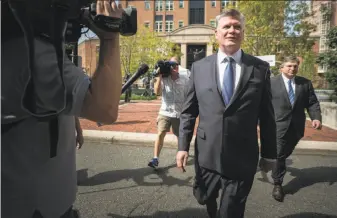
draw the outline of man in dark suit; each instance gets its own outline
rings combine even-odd
[[[184,169],[187,159],[196,120],[199,115],[199,122],[195,144],[195,170],[196,174],[193,189],[193,193],[200,205],[206,204],[209,217],[234,218],[244,217],[245,205],[253,183],[259,157],[259,152],[257,132],[257,123],[260,119],[261,139],[261,154],[263,158],[276,159],[276,127],[270,87],[270,72],[268,63],[244,53],[240,48],[244,32],[244,17],[238,10],[230,9],[217,16],[217,27],[215,33],[219,46],[219,52],[193,63],[188,91],[183,109],[181,113],[178,152],[176,156],[177,162],[177,167]],[[220,189],[222,189],[219,212],[216,200]]]
[[[272,175],[274,182],[274,188],[272,194],[275,200],[282,202],[284,198],[284,193],[282,187],[283,179],[286,172],[286,160],[292,153],[295,147],[299,141],[304,135],[306,116],[304,111],[306,109],[312,121],[313,128],[317,129],[321,129],[321,119],[322,121],[320,106],[314,91],[311,81],[303,77],[297,76],[299,61],[296,57],[285,57],[280,67],[281,74],[271,79],[271,83],[273,100],[277,130],[277,158],[275,166],[273,170]],[[261,158],[260,163],[261,171],[263,174],[267,171],[265,162],[263,158]]]

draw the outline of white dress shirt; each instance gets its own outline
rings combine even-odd
[[[233,63],[234,76],[235,78],[234,90],[233,94],[235,91],[237,86],[240,79],[241,73],[241,66],[242,62],[241,60],[242,54],[242,50],[240,49],[232,55],[230,56],[219,50],[218,53],[217,57],[218,59],[217,61],[218,65],[218,78],[221,86],[221,90],[223,90],[223,80],[226,67],[227,67],[228,61],[225,60],[225,58],[230,57],[234,58],[235,64]]]
[[[288,94],[289,92],[289,84],[288,86],[289,79],[285,76],[284,75],[282,72],[282,77]],[[295,84],[294,79],[295,77],[291,79],[291,85],[293,89],[294,95],[295,93]]]

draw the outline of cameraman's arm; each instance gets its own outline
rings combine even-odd
[[[82,115],[88,119],[107,124],[115,122],[118,116],[118,109],[122,85],[119,40],[119,33],[106,32],[98,27],[91,19],[87,19],[90,29],[100,38],[100,49],[98,66],[92,78],[90,89],[87,93],[82,110]],[[99,0],[96,5],[97,11],[97,15],[103,15],[108,17],[121,18],[124,11],[120,3],[116,4],[115,1],[103,0]]]
[[[98,66],[93,76],[91,81],[91,85],[87,93],[85,98],[84,103],[82,110],[82,115],[86,118],[98,122],[107,123],[111,123],[115,122],[118,116],[118,108],[120,99],[122,83],[120,60],[119,37],[119,33],[115,33],[114,37],[107,39],[100,39],[100,46],[99,59]]]
[[[161,91],[162,91],[161,89],[162,77],[163,76],[159,75],[156,80],[155,84],[154,85],[154,93],[157,95],[161,95]]]

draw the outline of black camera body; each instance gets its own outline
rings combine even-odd
[[[83,28],[88,27],[88,24],[84,18],[89,18],[94,22],[97,27],[107,32],[118,32],[124,36],[131,36],[137,33],[137,9],[132,7],[125,8],[122,18],[114,18],[96,14],[96,0],[1,0],[2,12],[1,18],[3,26],[2,37],[2,41],[18,37],[22,37],[24,34],[22,28],[30,29],[33,35],[47,39],[51,38],[53,40],[57,34],[58,36],[64,38],[65,43],[77,43],[82,34]],[[67,24],[65,28],[65,34],[63,27],[66,20]],[[13,7],[16,14],[16,16],[13,15]],[[9,7],[10,4],[12,8]]]
[[[171,75],[171,73],[172,69],[176,67],[178,64],[178,63],[170,61],[165,61],[161,60],[157,62],[154,68],[155,69],[153,73],[154,78],[155,77],[159,77],[157,76],[162,75],[162,77],[167,77]]]
[[[73,43],[77,42],[81,35],[82,34],[81,29],[87,26],[83,21],[83,17],[88,17],[101,29],[107,32],[118,32],[124,36],[131,36],[137,33],[137,9],[133,7],[129,7],[124,9],[123,8],[124,12],[121,19],[117,18],[108,17],[103,15],[96,15],[96,3],[91,3],[89,7],[85,7],[81,8],[80,13],[75,13],[79,15],[68,20],[68,23],[66,31],[65,41],[68,43]]]

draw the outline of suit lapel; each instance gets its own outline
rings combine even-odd
[[[213,72],[211,74],[212,78],[211,78],[213,90],[213,92],[219,94],[219,96],[221,100],[224,107],[225,107],[225,103],[223,98],[222,96],[221,85],[219,79],[218,67],[217,58],[217,54],[214,54],[210,61],[211,67],[211,71],[209,72]]]
[[[241,71],[241,75],[237,86],[229,104],[227,108],[236,100],[242,91],[249,80],[253,71],[254,66],[253,66],[252,62],[248,59],[248,55],[247,57],[242,51],[242,58]]]
[[[284,81],[282,76],[280,73],[279,78],[279,84],[281,89],[280,89],[282,92],[285,98],[285,100],[290,106],[291,104],[289,98],[289,97]]]

